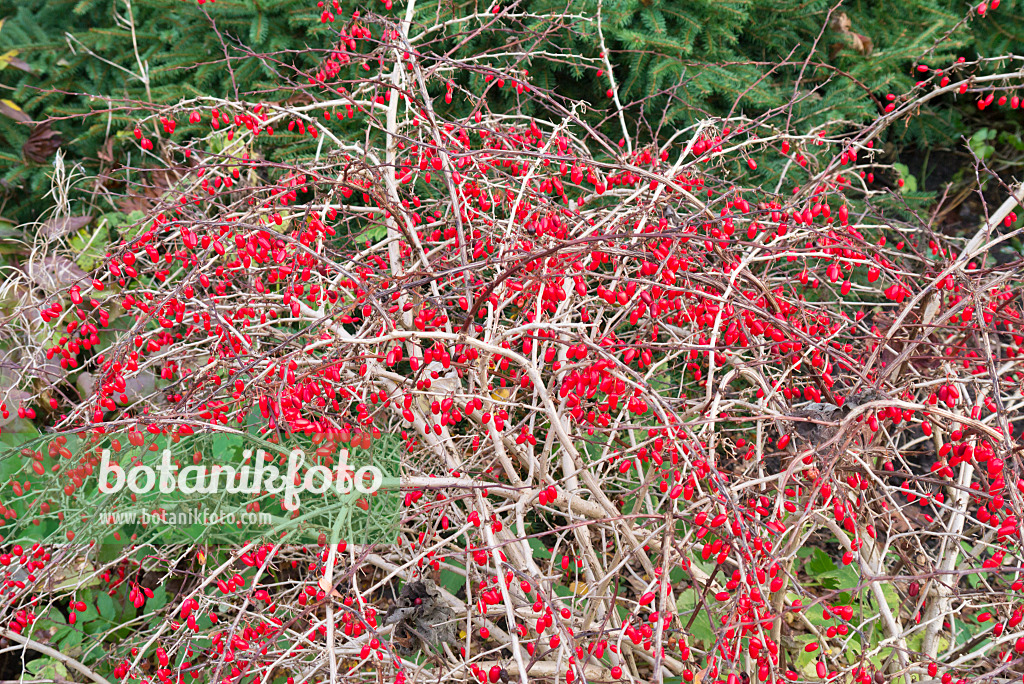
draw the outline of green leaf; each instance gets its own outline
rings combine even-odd
[[[969,146],[976,155],[982,159],[987,159],[995,152],[995,148],[987,142],[993,140],[998,132],[994,129],[982,128],[975,133],[969,140]]]
[[[909,168],[905,165],[897,163],[893,165],[900,177],[903,181],[903,185],[900,189],[901,194],[917,193],[918,188],[917,180],[913,175],[909,173]]]
[[[692,588],[688,588],[680,593],[677,603],[677,610],[684,625],[689,622],[695,611],[699,611],[691,625],[691,634],[708,646],[712,645],[716,640],[716,636],[709,613],[703,608],[696,590]]]
[[[62,627],[67,624],[65,616],[56,607],[51,607],[41,618],[36,621],[34,629],[39,630],[49,630],[55,627]]]
[[[99,617],[99,613],[95,606],[90,602],[86,601],[86,610],[79,613],[76,619],[76,624],[82,621],[82,623],[91,621]]]
[[[439,583],[441,586],[454,595],[465,585],[466,581],[465,577],[448,569],[442,569],[440,574]]]
[[[167,604],[168,599],[165,586],[162,585],[153,590],[154,596],[146,602],[146,609],[153,612],[157,611]]]
[[[59,643],[62,651],[66,651],[81,644],[84,636],[84,632],[72,626],[67,626],[59,630],[53,639],[54,643]]]
[[[534,553],[534,557],[537,558],[544,559],[551,558],[551,553],[539,538],[535,537],[530,537],[529,542],[530,546]]]
[[[998,140],[1000,143],[1010,145],[1019,151],[1024,151],[1024,140],[1019,133],[1004,132],[999,135]]]
[[[805,567],[807,573],[812,576],[822,575],[834,571],[837,567],[830,557],[824,551],[814,546],[810,556]]]
[[[816,678],[816,674],[814,671],[814,664],[820,651],[816,651],[808,653],[803,647],[817,639],[813,634],[799,634],[794,636],[794,640],[801,646],[798,651],[796,659],[797,670],[801,670],[810,667],[810,671],[805,673],[811,678]]]
[[[105,618],[112,619],[116,614],[116,606],[112,598],[105,592],[99,592],[97,598],[97,606],[99,614],[100,615]]]
[[[372,243],[375,243],[380,240],[384,239],[387,235],[387,227],[382,225],[372,227],[360,233],[359,240],[368,240]]]
[[[851,590],[858,585],[860,579],[856,569],[851,566],[844,566],[822,574],[822,577],[827,578],[821,583],[826,587],[832,589],[846,589]]]
[[[848,664],[854,664],[860,659],[862,651],[862,646],[859,636],[847,641],[846,644],[845,653]]]
[[[898,612],[899,607],[901,602],[899,596],[891,584],[880,584],[881,588],[887,604],[894,613]]]
[[[69,681],[69,674],[64,664],[56,660],[49,658],[39,658],[28,662],[25,664],[26,671],[21,677],[22,681],[42,679],[57,681]]]
[[[87,229],[81,231],[69,239],[69,244],[74,251],[78,253],[76,263],[85,271],[91,271],[99,265],[105,257],[109,243],[109,232],[105,223],[101,221],[97,227],[91,232]]]

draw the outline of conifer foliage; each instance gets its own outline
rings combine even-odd
[[[917,65],[950,63],[958,57],[992,57],[1012,51],[1024,29],[1020,0],[1004,0],[984,15],[956,0],[909,0],[900,3],[846,2],[834,7],[820,0],[700,0],[685,3],[672,0],[528,0],[517,22],[528,35],[527,49],[516,63],[536,87],[569,96],[586,105],[581,115],[615,140],[618,107],[648,140],[664,139],[667,130],[705,118],[740,113],[755,116],[786,105],[792,112],[788,123],[812,126],[827,122],[864,122],[879,112],[886,94],[906,92],[918,79]],[[198,12],[176,0],[49,0],[43,4],[6,1],[0,3],[0,54],[11,54],[0,80],[9,90],[5,99],[35,122],[51,119],[52,134],[10,116],[0,116],[0,164],[6,197],[1,214],[16,222],[38,218],[44,207],[34,199],[46,191],[45,168],[60,141],[70,161],[122,177],[114,168],[125,163],[123,130],[131,123],[127,103],[165,104],[188,97],[261,94],[284,98],[302,93],[298,72],[324,60],[332,46],[331,32],[319,21],[323,9],[293,0],[222,0],[204,3]],[[952,145],[975,130],[964,118],[974,106],[950,97],[890,136],[901,146]],[[477,3],[435,1],[416,7],[416,25],[461,21],[478,11]],[[501,31],[462,37],[463,47],[484,53],[501,51],[510,33]],[[495,87],[488,96],[494,108],[531,106]],[[458,87],[475,87],[487,74],[473,71],[451,75]],[[438,36],[437,49],[457,44],[450,36]],[[246,58],[257,52],[275,56],[270,62]],[[618,105],[609,96],[614,77]],[[604,45],[594,19],[601,16]],[[80,118],[91,112],[103,112],[105,117]],[[35,131],[34,146],[25,147]]]

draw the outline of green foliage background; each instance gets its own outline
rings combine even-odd
[[[875,46],[868,56],[841,45],[844,37],[827,27],[828,0],[527,0],[508,9],[531,14],[509,29],[535,29],[546,35],[530,45],[563,56],[559,59],[525,57],[523,65],[537,89],[590,102],[589,119],[616,141],[620,135],[607,91],[607,76],[597,78],[601,48],[595,19],[600,11],[605,39],[626,112],[645,137],[654,138],[705,117],[732,113],[758,114],[796,100],[790,124],[797,131],[826,120],[860,122],[878,115],[877,99],[912,88],[917,58],[941,66],[961,57],[994,56],[1018,48],[1024,35],[1024,0],[1006,0],[986,18],[980,18],[961,0],[845,1],[834,11],[847,13],[853,31],[869,37]],[[128,102],[166,103],[203,95],[229,97],[238,92],[253,99],[280,99],[290,94],[281,82],[303,83],[303,72],[316,66],[353,10],[384,13],[382,3],[342,3],[337,24],[321,24],[315,0],[221,0],[201,4],[187,0],[47,0],[35,3],[0,0],[0,56],[12,50],[32,68],[32,74],[8,66],[0,71],[0,97],[14,102],[37,122],[50,118],[63,138],[67,160],[95,171],[103,145],[124,164],[130,151],[128,133],[135,125]],[[35,221],[46,208],[47,166],[25,162],[20,151],[32,129],[0,116],[0,178],[3,194],[0,215],[12,222]],[[889,137],[900,146],[948,146],[976,131],[974,102],[947,96]],[[431,0],[417,3],[417,22],[423,26],[489,9],[484,3]],[[501,48],[511,33],[482,33],[463,47],[475,54]],[[531,108],[510,90],[492,89],[491,109]],[[480,74],[459,74],[456,85],[478,91],[483,82]],[[439,54],[462,38],[453,32],[431,46]],[[148,86],[140,76],[140,62],[148,68]],[[271,54],[272,60],[254,59],[253,53]],[[288,154],[302,153],[302,148],[286,148]],[[401,3],[389,15],[405,10]]]
[[[317,47],[324,42],[308,33],[319,25],[315,4],[290,0],[224,0],[200,4],[178,0],[133,0],[130,6],[135,32],[130,31],[128,4],[123,0],[48,0],[38,3],[1,1],[0,16],[7,18],[0,30],[0,55],[14,48],[33,69],[33,74],[7,67],[0,74],[6,98],[12,100],[36,121],[55,118],[54,128],[62,133],[69,164],[81,160],[94,169],[100,149],[111,136],[135,127],[132,102],[169,103],[200,96],[231,97],[238,93],[277,92],[283,76],[294,79],[294,68],[310,68],[318,59],[317,52],[303,53],[303,46]],[[0,116],[0,169],[8,200],[0,213],[11,220],[34,220],[41,207],[38,202],[50,186],[42,168],[23,161],[21,149],[31,129]],[[275,55],[277,73],[263,61],[246,57],[249,50]],[[148,86],[141,77],[140,60],[148,71]],[[224,50],[218,32],[230,47]],[[113,99],[112,104],[89,94]]]

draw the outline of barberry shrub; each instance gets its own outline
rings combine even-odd
[[[647,142],[612,112],[619,141],[586,123],[583,104],[534,85],[520,65],[532,43],[516,7],[489,6],[459,22],[412,23],[412,4],[387,15],[321,6],[321,22],[335,26],[335,48],[306,74],[302,100],[201,96],[166,105],[138,102],[128,134],[143,160],[120,191],[136,212],[90,230],[87,241],[57,225],[39,234],[23,267],[5,274],[5,364],[2,604],[5,640],[34,655],[27,677],[104,682],[517,681],[943,681],[1020,677],[1024,669],[1020,518],[1021,314],[1019,260],[998,249],[1018,237],[1022,186],[976,165],[1000,197],[966,236],[945,234],[883,182],[875,142],[941,98],[973,97],[984,107],[1018,107],[1020,57],[956,62],[925,68],[915,88],[882,105],[871,123],[828,121],[795,133],[787,107],[762,116],[707,119]],[[297,478],[349,451],[392,463],[398,510],[378,540],[355,540],[340,494],[302,500],[296,511],[268,487],[245,499],[245,510],[271,513],[276,523],[238,535],[202,529],[192,542],[149,536],[112,516],[127,510],[162,516],[167,505],[127,492],[113,499],[99,488],[103,457],[130,469],[166,447],[179,467],[206,461],[237,466],[252,455],[216,447],[224,434],[262,444],[306,444]],[[51,197],[68,216],[79,214],[68,188],[84,179],[57,159]],[[502,50],[466,52],[464,37],[519,36]],[[187,498],[192,509],[226,499]],[[273,69],[277,55],[249,56]]]

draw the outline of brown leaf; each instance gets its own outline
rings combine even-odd
[[[0,56],[0,70],[2,70],[8,66],[18,69],[27,73],[33,73],[31,67],[23,60],[18,58],[19,50],[9,50]]]
[[[35,127],[22,149],[22,154],[27,160],[39,164],[44,164],[53,155],[63,142],[61,135],[52,129],[49,122],[43,122]]]
[[[867,36],[862,34],[852,33],[851,34],[854,43],[854,47],[861,55],[866,56],[870,55],[873,50],[873,41]]]
[[[299,106],[312,103],[314,100],[309,94],[304,91],[300,91],[292,95],[287,99],[285,100],[284,104],[290,106]]]
[[[160,202],[160,198],[177,184],[179,177],[173,170],[165,169],[148,169],[146,173],[147,182],[142,191],[123,197],[115,202],[119,211],[128,214],[134,211],[151,212]]]
[[[31,118],[13,102],[9,100],[0,100],[0,114],[1,114],[22,123],[31,121]]]
[[[829,22],[830,28],[841,33],[846,33],[850,31],[852,27],[852,23],[848,16],[845,12],[841,12],[832,16]]]
[[[113,150],[114,138],[112,137],[106,139],[102,147],[97,152],[97,156],[102,162],[113,163],[115,159]]]
[[[426,580],[407,583],[385,616],[385,625],[396,624],[392,639],[401,652],[409,653],[413,651],[418,639],[427,647],[432,647],[442,643],[450,643],[454,641],[454,626],[451,620],[453,614],[433,581]]]
[[[26,62],[20,58],[14,57],[9,60],[8,63],[11,67],[18,69],[22,71],[30,74],[34,73],[32,67]]]
[[[25,268],[25,272],[35,284],[48,290],[56,290],[68,286],[86,278],[87,274],[70,259],[57,255],[49,255],[29,262]]]
[[[40,228],[40,232],[44,237],[53,238],[73,233],[88,225],[93,219],[93,215],[86,215],[82,216],[56,217],[51,219],[43,224]]]
[[[830,55],[833,59],[844,47],[849,47],[863,56],[869,56],[873,50],[873,42],[870,37],[852,31],[852,21],[844,11],[832,16],[829,21],[829,28],[841,35],[844,39],[844,43],[833,43],[830,47]]]

